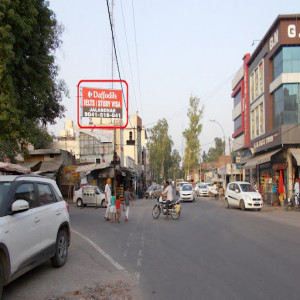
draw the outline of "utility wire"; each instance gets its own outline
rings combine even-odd
[[[110,24],[111,32],[112,36],[113,46],[115,54],[117,66],[119,77],[120,81],[121,79],[120,69],[119,66],[118,57],[117,55],[115,41],[113,28],[112,23],[110,11],[108,0],[106,0],[107,5],[108,13]],[[124,104],[126,109],[128,111],[125,99],[124,90],[123,92],[123,87],[122,83],[120,83],[122,91]],[[128,118],[131,125],[133,127],[131,123],[130,118]]]

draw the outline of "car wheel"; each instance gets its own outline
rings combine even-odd
[[[245,211],[245,204],[243,200],[241,200],[240,205],[241,210],[244,211]]]
[[[227,199],[225,199],[225,208],[228,209],[229,208],[229,204]]]
[[[106,207],[106,203],[104,199],[103,199],[101,203],[101,207],[105,208]]]
[[[0,262],[0,299],[2,299],[2,295],[4,282],[4,278],[2,265]]]
[[[68,252],[68,238],[67,234],[65,230],[60,230],[58,233],[55,248],[55,255],[51,258],[51,262],[54,267],[62,267],[65,263],[67,258]]]
[[[79,207],[83,207],[83,202],[81,198],[78,198],[77,201],[77,206]]]

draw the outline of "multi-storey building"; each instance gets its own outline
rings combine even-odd
[[[244,129],[242,120],[242,129],[238,129],[240,123],[236,104],[233,112],[233,116],[235,123],[234,144],[235,155],[243,165],[244,178],[258,185],[266,201],[270,201],[270,193],[278,184],[279,176],[283,176],[284,183],[288,198],[292,194],[294,179],[299,177],[300,153],[300,34],[300,15],[279,15],[269,29],[245,64],[245,58],[243,68],[244,75],[239,77],[238,72],[233,83],[233,99],[238,103],[238,85],[244,85],[245,89],[241,111],[241,118],[245,120]]]

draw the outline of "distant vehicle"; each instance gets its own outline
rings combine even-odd
[[[209,195],[209,190],[206,184],[204,183],[200,183],[197,188],[196,192],[197,196],[202,197],[200,196],[204,196],[208,197]]]
[[[97,206],[106,207],[105,196],[104,192],[96,186],[87,185],[82,187],[78,190],[74,192],[73,198],[73,202],[77,204],[78,207],[81,207],[89,205],[93,206]]]
[[[188,182],[179,182],[178,184],[177,182],[176,189],[176,194],[178,195],[181,189],[181,188],[184,184],[188,184]]]
[[[161,185],[157,184],[155,185],[153,185],[148,188],[145,194],[145,198],[147,199],[148,198],[155,199],[153,198],[158,198],[161,193],[162,193],[163,189]]]
[[[225,207],[228,208],[231,206],[238,207],[242,209],[240,210],[251,209],[256,209],[260,211],[263,205],[262,197],[260,193],[255,190],[255,189],[250,183],[246,182],[232,182],[228,184],[225,195]]]
[[[195,192],[192,185],[190,184],[183,184],[179,192],[179,197],[181,201],[195,201],[195,196],[196,198]]]
[[[213,182],[208,182],[210,183],[205,183],[205,184],[209,190],[209,191],[212,190],[216,190],[217,187],[216,186]]]

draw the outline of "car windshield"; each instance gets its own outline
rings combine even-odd
[[[4,199],[11,184],[10,182],[0,182],[0,205],[2,204],[3,200]]]
[[[207,185],[202,184],[200,187],[200,188],[205,189],[207,188]]]
[[[240,184],[241,190],[244,192],[256,192],[256,191],[251,184]]]
[[[185,191],[191,191],[192,190],[192,186],[190,185],[183,185],[182,190]]]

